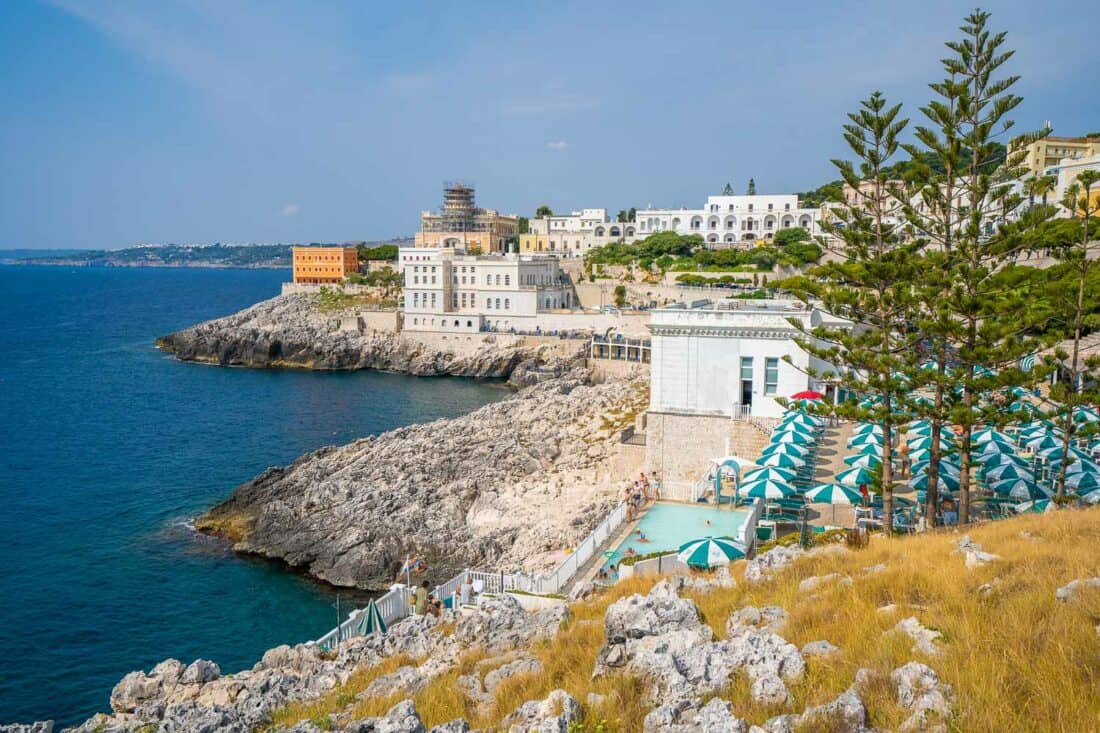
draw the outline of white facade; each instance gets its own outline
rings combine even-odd
[[[487,330],[516,331],[536,330],[536,314],[573,307],[572,290],[554,257],[522,257],[516,254],[471,256],[451,249],[419,249],[402,249],[400,257],[404,276],[404,326],[406,330],[472,332]]]
[[[842,323],[827,314],[792,301],[732,300],[695,307],[674,307],[652,311],[649,328],[652,333],[650,411],[705,415],[779,417],[784,409],[776,400],[810,388],[831,394],[831,390],[811,379],[805,371],[809,365],[819,372],[828,371],[830,367],[800,348],[792,338],[799,333],[789,322],[793,317],[810,328],[827,323]]]
[[[1084,171],[1089,170],[1100,172],[1100,154],[1091,157],[1071,158],[1066,158],[1060,161],[1059,165],[1050,167],[1045,170],[1045,175],[1056,176],[1056,182],[1055,189],[1050,198],[1051,203],[1061,203],[1064,198],[1069,187],[1077,181],[1077,177]],[[1092,189],[1093,195],[1098,188],[1094,185]],[[1084,195],[1083,187],[1077,198]],[[1066,215],[1071,214],[1067,210]]]
[[[586,208],[569,214],[544,217],[530,220],[529,225],[528,244],[524,251],[541,246],[543,251],[564,257],[581,257],[593,248],[620,240],[633,241],[636,237],[636,225],[632,222],[611,221],[605,208]]]
[[[674,231],[680,234],[699,234],[710,248],[743,246],[750,245],[757,240],[769,240],[782,228],[803,227],[813,235],[820,234],[817,208],[800,208],[797,194],[778,194],[774,195],[718,195],[709,197],[702,209],[639,209],[635,216],[636,236],[642,238],[661,231]]]

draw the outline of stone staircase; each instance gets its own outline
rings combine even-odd
[[[842,460],[851,453],[846,446],[854,430],[855,423],[849,422],[841,422],[838,427],[829,427],[824,430],[818,444],[818,458],[813,476],[814,484],[834,482],[835,474],[849,467]]]
[[[764,448],[768,445],[770,438],[770,431],[752,422],[744,420],[733,420],[730,424],[730,454],[754,460],[759,457]]]

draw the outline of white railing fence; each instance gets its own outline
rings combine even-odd
[[[517,590],[539,594],[554,594],[562,590],[576,574],[625,521],[627,514],[627,505],[623,503],[617,506],[576,548],[553,572],[545,576],[532,578],[524,574],[465,570],[434,588],[435,597],[441,601],[454,597],[468,575],[472,581],[481,581],[481,592],[494,594]],[[398,586],[375,601],[387,626],[409,615],[410,601],[415,588],[404,586]],[[349,613],[349,619],[312,643],[330,648],[355,635],[361,609]]]
[[[627,515],[627,505],[623,503],[617,506],[576,548],[551,574],[533,580],[533,592],[540,594],[558,593],[594,555],[602,545],[624,521]]]
[[[404,586],[399,586],[375,600],[376,604],[383,619],[387,626],[409,615],[412,588]],[[341,642],[351,638],[358,633],[356,629],[362,609],[356,609],[350,613],[348,619],[326,634],[312,643],[327,648],[332,648]]]

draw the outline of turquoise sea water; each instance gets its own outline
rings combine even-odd
[[[221,543],[191,532],[187,520],[268,466],[285,464],[309,450],[420,421],[465,413],[505,394],[499,386],[456,379],[418,379],[401,375],[234,369],[180,363],[153,348],[154,337],[276,295],[285,271],[64,268],[0,266],[0,609],[0,723],[48,718],[71,724],[108,707],[110,688],[127,672],[167,658],[212,658],[227,672],[251,666],[269,647],[316,638],[335,624],[334,592],[271,563],[237,557]]]

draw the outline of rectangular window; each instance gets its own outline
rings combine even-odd
[[[778,379],[778,358],[771,357],[765,359],[765,394],[769,395],[773,395],[777,393]]]
[[[741,357],[740,362],[741,379],[751,381],[753,378],[753,357]]]

